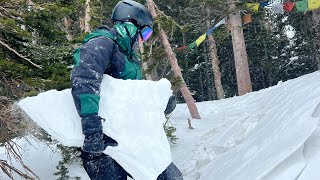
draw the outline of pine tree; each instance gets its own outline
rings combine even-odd
[[[181,84],[180,88],[179,89],[183,96],[188,106],[191,116],[195,119],[199,119],[201,118],[197,108],[195,104],[195,102],[185,82],[182,76],[181,70],[177,62],[176,55],[173,51],[171,47],[171,45],[168,40],[168,37],[160,25],[161,24],[157,24],[157,25],[159,36],[164,47],[166,53],[169,59],[169,62],[176,78],[180,78]],[[157,13],[156,11],[154,2],[151,0],[147,0],[148,6],[153,17],[155,18],[157,17]]]
[[[314,43],[315,51],[316,60],[318,64],[318,68],[320,71],[320,9],[312,11],[312,19],[313,29],[315,37]]]
[[[242,23],[240,13],[236,6],[234,2],[230,1],[230,12],[229,16],[230,20],[230,25],[233,44],[233,49],[235,61],[237,79],[238,93],[239,95],[243,95],[247,93],[252,91],[252,88],[250,74],[249,69],[248,58],[245,44],[243,32],[242,27]]]

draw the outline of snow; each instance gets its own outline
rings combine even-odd
[[[113,78],[110,76],[105,75],[101,86],[99,116],[106,120],[102,122],[104,133],[118,142],[118,145],[114,147],[107,147],[104,153],[110,156],[114,159],[129,173],[136,179],[156,179],[167,166],[172,162],[171,157],[170,146],[168,142],[164,131],[162,125],[166,120],[163,112],[172,93],[170,82],[165,79],[155,82],[151,81],[127,80],[128,81]],[[81,128],[81,120],[76,110],[71,93],[70,89],[60,91],[53,90],[42,93],[35,97],[29,97],[21,100],[18,104],[31,118],[51,135],[65,146],[74,146],[81,147],[84,139]]]
[[[320,180],[320,172],[318,168],[320,164],[320,130],[319,126],[320,110],[320,73],[319,71],[288,81],[279,83],[273,87],[237,97],[221,100],[197,103],[198,110],[202,116],[202,120],[192,120],[192,126],[196,129],[189,129],[187,121],[190,115],[186,104],[179,104],[171,117],[171,122],[177,129],[176,135],[178,139],[176,144],[171,144],[172,160],[181,170],[186,180],[209,180],[213,179],[220,180],[245,180],[249,179],[276,180]],[[59,154],[54,154],[46,149],[35,149],[28,144],[23,153],[28,155],[27,162],[34,171],[46,179],[55,179],[53,175],[54,171],[52,167],[57,165]],[[88,179],[81,167],[75,166],[70,171],[72,175],[79,176],[83,179]],[[54,156],[54,161],[47,161],[48,167],[41,166],[35,159],[48,159]],[[150,95],[146,92],[142,92],[141,98]],[[34,146],[43,147],[39,144]],[[0,155],[0,159],[5,157]]]
[[[295,29],[290,25],[286,25],[285,28],[285,32],[288,39],[292,39],[295,35]]]
[[[319,92],[320,92],[319,71],[293,80],[279,84],[279,85],[243,96],[212,102],[197,103],[203,119],[199,121],[193,120],[196,130],[187,130],[179,128],[177,134],[179,138],[178,144],[173,148],[173,157],[178,167],[182,167],[183,172],[185,179],[242,179],[296,179],[308,162],[302,156],[302,152],[308,151],[304,145],[308,139],[316,129],[319,119],[315,112],[319,111],[316,107],[320,101]],[[187,116],[186,107],[182,104],[175,112],[173,117],[174,121],[180,121]],[[304,149],[299,151],[300,146]],[[175,156],[179,153],[179,157]]]
[[[290,60],[291,61],[295,61],[299,59],[299,56],[293,56],[295,57],[291,57]]]

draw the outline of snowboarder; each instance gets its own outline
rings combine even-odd
[[[113,10],[111,17],[114,25],[113,28],[103,26],[86,36],[81,47],[74,52],[74,57],[75,65],[73,69],[71,77],[72,89],[72,94],[76,107],[81,118],[82,131],[85,136],[81,157],[83,161],[84,168],[92,180],[126,180],[129,174],[114,160],[110,157],[102,153],[107,146],[117,146],[117,142],[102,132],[102,118],[98,116],[99,102],[99,91],[103,76],[103,74],[107,74],[115,78],[124,79],[141,79],[142,77],[139,58],[135,52],[139,39],[145,41],[150,37],[153,31],[153,19],[149,11],[142,4],[129,0],[124,0],[117,3]],[[183,180],[182,175],[178,168],[172,163],[159,175],[158,180]],[[175,106],[175,98],[171,97],[164,114],[168,114],[172,112]]]

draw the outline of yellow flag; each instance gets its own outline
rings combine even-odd
[[[309,10],[315,10],[320,8],[320,0],[308,0],[308,6]]]
[[[196,45],[199,46],[206,38],[206,34],[204,34],[200,36],[196,41]]]
[[[259,9],[259,5],[261,4],[257,3],[246,3],[247,8],[248,7],[253,11],[258,11]]]

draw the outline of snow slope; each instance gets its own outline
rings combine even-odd
[[[196,103],[202,118],[201,120],[192,120],[192,124],[195,129],[188,129],[187,119],[190,117],[186,104],[179,104],[170,119],[177,129],[176,134],[178,138],[177,144],[171,146],[173,160],[183,173],[186,180],[194,180],[198,179],[205,180],[253,180],[257,179],[268,180],[320,180],[320,172],[318,168],[320,164],[320,131],[319,127],[320,107],[320,72],[316,72],[286,82],[282,82],[273,87],[239,97],[235,97],[224,100]],[[37,150],[29,146],[22,154],[28,154],[27,162],[39,175],[43,179],[54,179],[53,168],[58,161],[48,161],[48,168],[41,166],[41,162],[36,163],[39,158],[48,158],[54,156],[47,149]],[[72,167],[70,174],[83,177],[81,179],[88,179],[81,167]]]
[[[177,133],[179,138],[178,144],[172,148],[174,160],[177,164],[181,168],[186,179],[201,179],[206,180],[215,179],[219,180],[272,179],[295,179],[299,176],[299,180],[312,180],[320,179],[319,174],[315,169],[316,165],[320,165],[318,152],[319,150],[319,133],[315,132],[318,126],[320,110],[319,106],[316,108],[320,101],[320,72],[315,72],[284,83],[280,83],[276,86],[246,95],[218,101],[198,103],[198,107],[203,119],[193,121],[193,125],[196,129],[179,128]],[[181,105],[176,110],[172,119],[178,127],[187,126],[187,122],[183,122],[189,116],[185,105]]]

